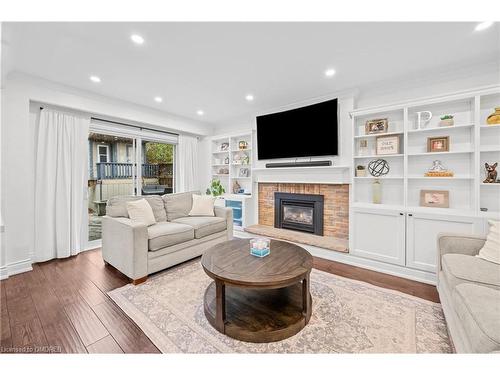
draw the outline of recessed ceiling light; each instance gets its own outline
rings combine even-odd
[[[197,110],[197,112],[196,112],[199,116],[203,116],[204,115],[204,111],[202,110]]]
[[[96,83],[100,83],[101,81],[100,77],[93,75],[92,75],[89,77],[92,82]]]
[[[325,72],[325,76],[327,77],[331,77],[335,75],[336,71],[334,69],[330,68],[331,69],[327,69]]]
[[[154,98],[155,101],[159,103],[161,103],[163,101],[162,97],[161,97],[158,96]]]
[[[491,21],[480,22],[475,28],[475,31],[482,31],[490,27],[495,23]]]
[[[248,101],[252,101],[254,100],[254,96],[251,94],[247,94],[245,97],[246,100]]]
[[[133,42],[140,45],[144,43],[144,38],[141,36],[137,34],[134,34],[130,37]]]

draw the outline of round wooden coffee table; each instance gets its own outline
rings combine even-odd
[[[239,340],[251,342],[271,342],[285,339],[299,332],[311,319],[312,301],[309,289],[312,264],[312,256],[304,249],[296,245],[282,241],[272,240],[270,255],[260,258],[250,255],[249,239],[235,239],[214,246],[206,251],[202,257],[201,263],[207,275],[214,280],[207,288],[204,298],[204,313],[210,324],[220,332]]]

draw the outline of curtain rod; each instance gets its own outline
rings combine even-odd
[[[141,130],[146,130],[151,131],[178,136],[179,134],[172,132],[155,129],[134,125],[124,123],[110,120],[103,119],[96,117],[91,117],[92,120],[96,120],[120,125],[130,127],[137,128]]]
[[[178,136],[179,134],[172,132],[159,130],[146,127],[143,127],[135,125],[128,124],[116,121],[109,120],[103,119],[96,117],[92,117],[91,115],[91,120],[96,120],[119,125],[130,127],[137,128],[141,130],[146,130],[151,131]],[[40,107],[40,111],[44,109],[44,107]]]

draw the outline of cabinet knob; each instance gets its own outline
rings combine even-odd
[[[404,215],[402,212],[398,213],[402,216]]]
[[[414,215],[410,213],[409,215],[408,213],[408,216],[412,216]]]

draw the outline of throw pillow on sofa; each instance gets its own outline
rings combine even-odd
[[[192,199],[193,197],[193,202],[191,210],[189,213],[189,216],[214,216],[214,208],[215,198],[209,195],[199,195],[193,194]]]
[[[478,257],[494,263],[500,264],[500,222],[498,221],[490,220],[489,223],[490,226],[486,241],[484,245],[479,252]]]
[[[126,205],[129,217],[133,221],[144,223],[145,225],[150,226],[156,223],[153,211],[149,203],[144,199],[138,199],[140,200],[126,202]]]

